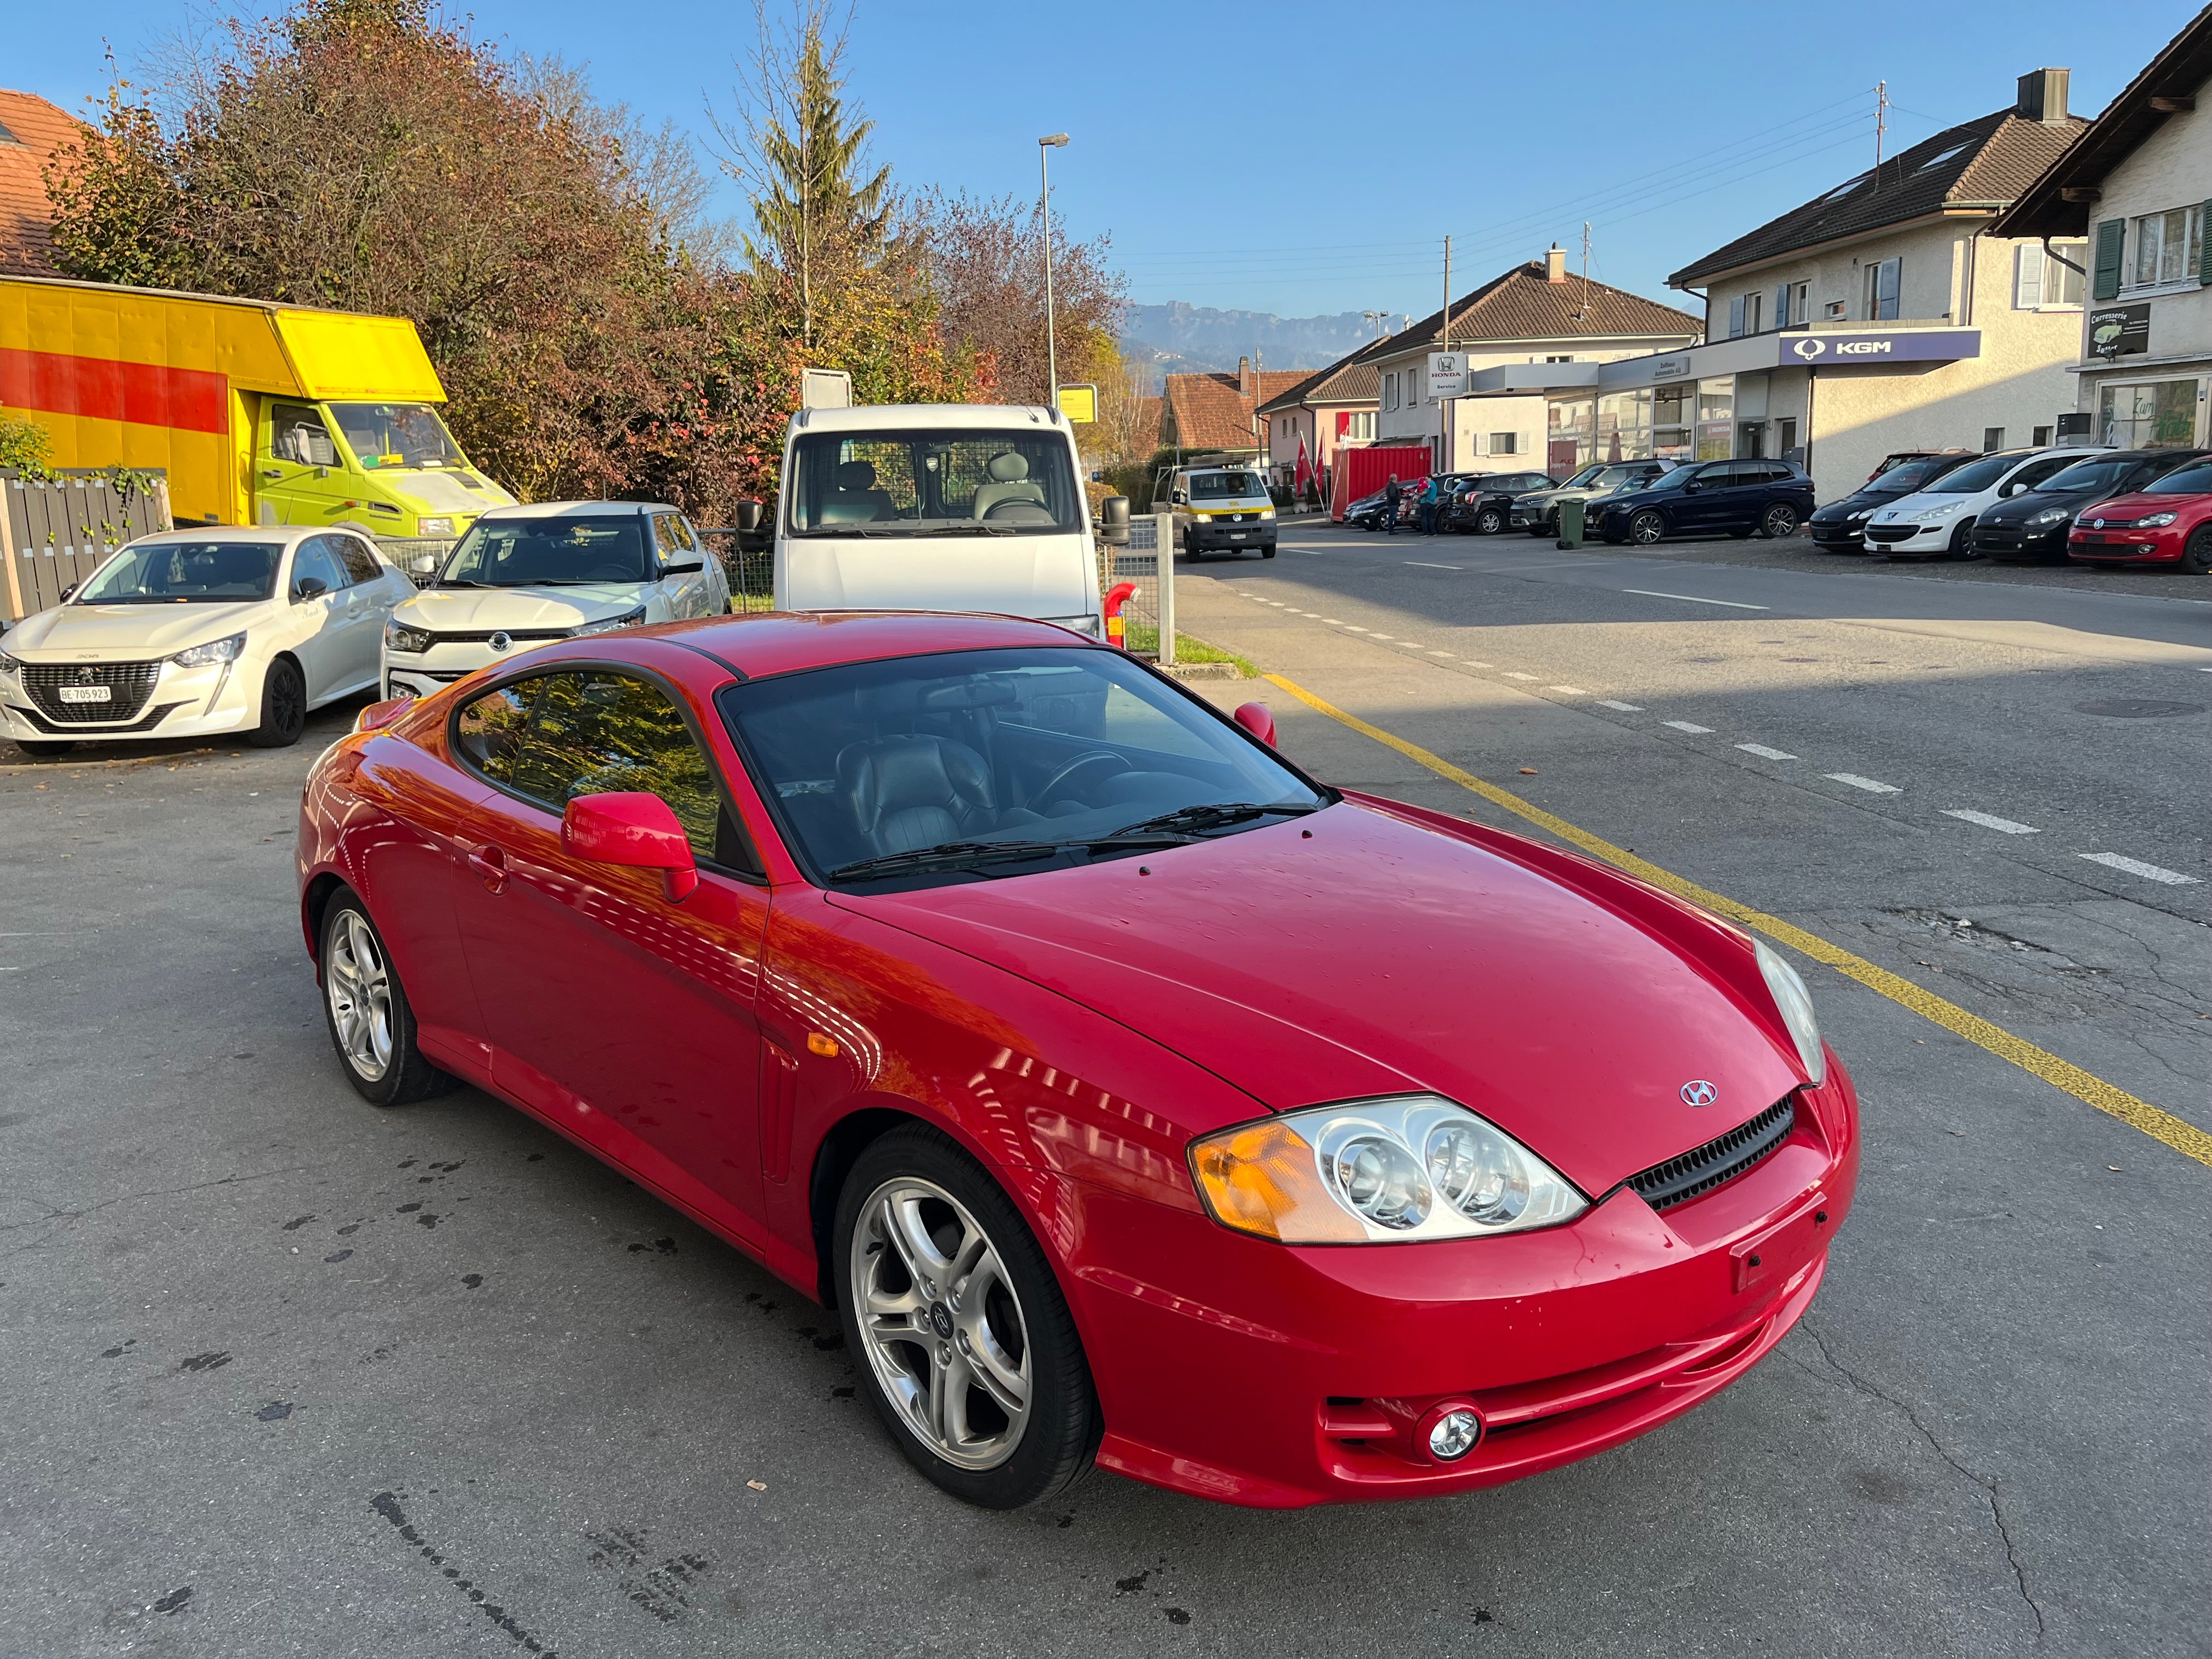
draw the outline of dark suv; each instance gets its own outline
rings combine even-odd
[[[1816,550],[1829,554],[1863,554],[1865,525],[1875,509],[1921,489],[1955,467],[1978,458],[1980,452],[1961,449],[1891,460],[1851,495],[1819,507],[1808,520],[1808,534]],[[2062,534],[2059,558],[2064,557]]]
[[[1442,528],[1462,533],[1493,534],[1506,528],[1513,500],[1517,495],[1557,488],[1558,481],[1540,471],[1487,473],[1467,478],[1451,495],[1439,524]]]
[[[1792,535],[1814,509],[1814,483],[1798,465],[1778,460],[1746,459],[1700,463],[1668,472],[1643,489],[1611,495],[1593,504],[1599,513],[1595,529],[1609,544],[1649,544],[1673,536],[1722,533],[1744,538],[1757,532],[1773,538]]]
[[[2028,491],[1990,505],[1976,518],[1971,532],[1972,551],[2002,563],[2068,563],[2069,536],[2077,510],[2139,489],[2161,476],[2203,456],[2205,451],[2176,449],[2090,453]]]

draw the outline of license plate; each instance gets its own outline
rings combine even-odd
[[[58,688],[59,700],[66,703],[82,704],[106,702],[112,700],[112,694],[111,687],[101,685],[66,685]]]
[[[1241,541],[1244,539],[1247,532],[1230,532],[1229,539],[1235,541]]]

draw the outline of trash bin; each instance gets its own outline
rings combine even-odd
[[[1579,550],[1584,543],[1584,501],[1571,497],[1560,502],[1558,513],[1559,535],[1556,545],[1561,550]]]

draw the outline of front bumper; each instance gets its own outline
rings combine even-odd
[[[556,642],[570,635],[565,632],[544,637],[510,637],[511,642],[506,650],[495,652],[487,641],[439,641],[427,652],[417,653],[397,653],[386,648],[381,655],[382,695],[385,698],[426,696],[481,668],[509,662],[536,647]]]
[[[2069,559],[2085,562],[2179,562],[2183,557],[2186,534],[2176,526],[2159,529],[2138,530],[2072,531],[2064,545]]]
[[[1184,527],[1184,544],[1187,550],[1198,550],[1273,547],[1277,540],[1277,524],[1273,521],[1251,521],[1238,523],[1204,522],[1194,520]]]
[[[1132,1478],[1216,1500],[1266,1508],[1435,1495],[1491,1486],[1581,1459],[1648,1431],[1720,1391],[1771,1350],[1811,1304],[1855,1188],[1859,1156],[1851,1085],[1832,1057],[1826,1086],[1802,1091],[1796,1127],[1764,1161],[1712,1191],[1657,1213],[1624,1186],[1565,1228],[1445,1244],[1287,1248],[1233,1232],[1204,1217],[1085,1186],[1063,1220],[1085,1239],[1071,1283],[1108,1427],[1097,1461]],[[1462,1461],[1440,1464],[1423,1449],[1416,1425],[1447,1404],[1471,1406],[1486,1421],[1483,1439]]]
[[[2063,562],[2067,556],[2069,524],[2063,521],[2053,526],[2031,531],[2015,524],[1977,524],[1972,535],[1975,551],[2005,559],[2017,560],[2028,559],[2054,562]]]
[[[1816,518],[1808,521],[1807,529],[1809,538],[1815,545],[1831,550],[1856,552],[1865,551],[1865,529],[1868,520],[1863,517],[1855,517],[1823,521]]]
[[[1955,518],[1934,523],[1884,523],[1871,520],[1866,526],[1863,545],[1866,552],[1895,556],[1919,556],[1942,553],[1949,548],[1959,521]]]
[[[27,689],[22,675],[0,674],[0,735],[25,741],[127,742],[206,736],[236,731],[258,723],[258,681],[241,672],[238,662],[186,669],[166,661],[159,663],[153,684],[142,701],[100,705],[55,704],[46,707]]]
[[[1509,510],[1508,520],[1510,527],[1526,529],[1542,526],[1549,523],[1559,509],[1556,504],[1537,507],[1525,506],[1516,503]]]

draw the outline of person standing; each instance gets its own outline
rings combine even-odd
[[[1436,532],[1438,493],[1437,480],[1431,475],[1424,480],[1418,503],[1420,532],[1425,536],[1433,536]]]
[[[1384,493],[1385,514],[1388,532],[1395,537],[1397,526],[1399,512],[1403,493],[1397,473],[1392,472],[1389,477]]]

